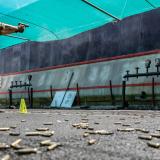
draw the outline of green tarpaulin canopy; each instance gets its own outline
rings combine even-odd
[[[151,10],[160,6],[160,0],[85,0],[90,3],[87,3],[81,0],[20,0],[0,0],[0,22],[8,23],[12,25],[16,25],[20,22],[24,23],[29,24],[30,27],[26,29],[24,33],[13,34],[14,36],[18,36],[24,38],[23,40],[16,38],[4,36],[0,36],[0,48],[4,48],[13,45],[27,41],[27,39],[33,41],[45,41],[62,39],[70,37],[77,34],[97,27],[115,20],[113,17],[117,17],[118,19],[122,19],[131,15],[137,14],[143,12]],[[93,7],[96,6],[97,8]]]

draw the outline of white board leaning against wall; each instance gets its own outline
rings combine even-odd
[[[71,108],[75,99],[76,95],[77,92],[75,91],[60,91],[56,92],[56,93],[53,100],[51,104],[51,107],[64,108]]]

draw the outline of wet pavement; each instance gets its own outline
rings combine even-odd
[[[123,160],[159,160],[160,158],[160,111],[135,111],[115,110],[111,111],[105,110],[29,110],[27,114],[21,114],[16,110],[4,110],[0,113],[0,155],[1,159],[8,154],[11,160],[62,160]],[[28,148],[34,149],[33,153],[18,153],[22,150]],[[14,142],[19,139],[21,139],[16,147],[10,146]],[[46,145],[39,144],[44,140],[48,140]],[[1,148],[2,142],[9,147]],[[33,132],[33,135],[27,136],[29,132]]]

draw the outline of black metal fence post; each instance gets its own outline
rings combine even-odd
[[[53,91],[52,93],[53,88],[51,84],[50,88],[50,92],[51,100],[53,100]]]
[[[13,103],[12,102],[12,91],[13,90],[9,89],[9,107],[10,109]]]
[[[31,103],[31,98],[30,89],[28,86],[28,102],[30,107],[32,106],[30,105]]]
[[[77,105],[80,105],[80,96],[79,91],[79,87],[78,82],[76,86],[77,94]]]
[[[153,77],[152,80],[152,105],[155,106],[155,81]]]
[[[31,88],[30,99],[30,107],[33,108],[33,88]]]
[[[125,108],[126,106],[126,81],[122,81],[122,107]]]
[[[111,101],[112,105],[115,105],[115,101],[112,89],[112,81],[110,80],[109,84],[110,82],[110,89]]]

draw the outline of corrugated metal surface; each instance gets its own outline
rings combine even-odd
[[[113,21],[113,19],[107,15],[97,10],[85,3],[81,0],[26,0],[28,1],[20,0],[0,0],[0,21],[14,25],[17,25],[18,22],[28,23],[31,26],[22,34],[16,34],[29,39],[33,41],[44,41],[67,38],[77,34],[97,27],[109,22]],[[87,0],[102,9],[120,18],[123,18],[135,14],[154,9],[154,7],[160,7],[160,0],[117,0],[119,1],[111,0]],[[4,48],[12,45],[24,42],[23,40],[15,39],[7,37],[1,36],[0,39],[0,48]]]

